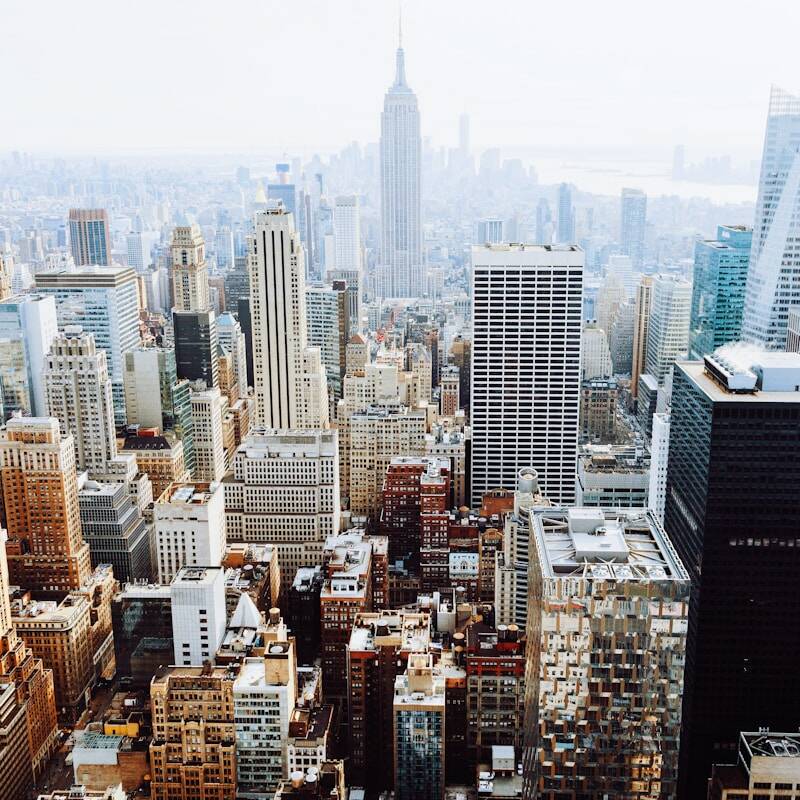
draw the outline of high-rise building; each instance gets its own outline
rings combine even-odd
[[[774,730],[791,730],[800,714],[800,689],[786,665],[786,655],[800,646],[800,619],[779,612],[794,604],[800,558],[797,537],[800,526],[800,512],[794,488],[800,478],[796,449],[800,403],[800,355],[725,349],[727,359],[715,354],[699,362],[678,362],[674,372],[666,494],[665,525],[692,581],[681,753],[681,784],[678,796],[691,797],[704,793],[712,762],[732,760],[740,730],[751,729],[753,719]]]
[[[223,423],[224,407],[228,404],[218,388],[191,392],[191,401],[193,440],[195,462],[193,477],[198,481],[213,482],[222,480],[227,468],[227,456],[224,444],[223,431]]]
[[[69,209],[69,234],[71,253],[76,266],[90,266],[94,265],[111,266],[111,245],[108,215],[106,209]]]
[[[644,508],[648,506],[649,472],[650,463],[641,444],[631,445],[587,444],[582,447],[578,462],[578,471],[576,479],[576,503],[581,506],[608,508]]]
[[[722,345],[740,340],[752,235],[752,229],[741,226],[718,226],[716,241],[698,241],[695,246],[690,323],[689,328],[689,358],[695,360],[712,353]]]
[[[771,90],[758,193],[742,326],[742,339],[772,349],[783,350],[786,345],[787,307],[797,304],[797,284],[800,279],[800,253],[794,245],[800,221],[800,98],[773,85]]]
[[[218,338],[215,313],[212,308],[202,311],[173,311],[173,322],[176,365],[178,377],[192,381],[202,380],[208,388],[217,386],[219,381],[218,350]]]
[[[123,445],[123,454],[135,455],[139,470],[148,475],[152,484],[153,498],[157,500],[167,487],[174,482],[185,482],[191,478],[185,462],[183,442],[171,432],[158,433],[156,428],[126,438]]]
[[[670,432],[670,415],[663,413],[655,413],[652,418],[651,455],[648,494],[648,506],[662,525],[664,521]]]
[[[636,290],[633,332],[633,344],[631,374],[631,393],[633,398],[637,399],[639,378],[646,370],[646,362],[647,344],[652,297],[653,278],[649,276],[643,276]]]
[[[212,661],[225,633],[227,620],[225,600],[225,570],[219,566],[199,566],[181,566],[170,583],[170,595],[174,653],[172,663],[182,666],[199,666]]]
[[[503,219],[487,218],[478,221],[477,226],[477,233],[476,244],[500,244],[504,242]]]
[[[350,321],[347,291],[344,281],[335,281],[330,286],[309,286],[306,290],[307,327],[309,344],[319,349],[326,375],[329,400],[332,409],[336,409],[336,404],[342,397],[342,382],[346,369],[346,351]]]
[[[583,253],[575,246],[508,245],[472,248],[473,335],[471,420],[472,424],[472,504],[479,504],[483,494],[494,489],[515,487],[518,472],[531,465],[538,471],[545,494],[553,500],[569,502],[573,499],[579,423],[583,281]]]
[[[219,270],[226,272],[234,268],[234,246],[233,233],[230,227],[223,226],[216,230],[214,241],[214,248],[217,266]]]
[[[43,594],[62,594],[79,587],[91,574],[89,547],[82,538],[79,508],[75,453],[72,434],[61,435],[56,418],[21,417],[9,420],[0,440],[0,480],[4,505],[5,524],[9,537],[6,548],[8,556],[10,578],[13,584]]]
[[[193,224],[189,226],[179,226],[174,229],[170,247],[174,310],[179,311],[205,311],[210,307],[208,277],[208,271],[205,258],[205,243],[198,224]]]
[[[6,534],[0,528],[0,625],[2,632],[0,639],[0,674],[4,688],[0,695],[0,753],[3,758],[3,765],[0,769],[0,789],[3,797],[18,800],[29,797],[26,791],[34,779],[38,780],[57,746],[58,727],[52,670],[44,667],[40,658],[35,656],[14,629],[9,599],[9,579],[5,548]],[[20,710],[24,716],[20,725],[17,714]]]
[[[340,527],[340,510],[338,460],[339,456],[336,431],[255,429],[237,449],[233,462],[233,468],[223,481],[228,540],[236,542],[269,542],[277,545],[282,579],[282,593],[288,593],[298,568],[307,564],[321,563],[322,548],[326,538],[337,533]],[[292,503],[285,502],[290,495]]]
[[[124,483],[99,483],[95,481],[85,481],[79,491],[79,505],[83,537],[89,546],[93,568],[103,564],[112,564],[115,579],[121,582],[132,582],[151,579],[150,531],[138,508],[133,502]]]
[[[54,341],[45,365],[44,376],[48,415],[58,419],[63,433],[72,435],[76,449],[77,468],[91,473],[106,474],[117,455],[117,449],[112,390],[105,351],[96,349],[94,335],[84,332],[80,326],[68,326]]]
[[[184,800],[205,800],[210,797],[223,798],[235,797],[237,790],[236,741],[233,688],[238,673],[227,666],[212,667],[204,666],[161,668],[153,677],[150,690],[153,724],[153,737],[150,745],[151,793],[153,800],[170,800],[177,794]]]
[[[381,175],[381,263],[379,267],[379,294],[385,297],[416,297],[422,293],[424,270],[421,213],[421,151],[420,118],[416,96],[406,82],[404,53],[401,41],[396,54],[396,72],[394,82],[385,95],[381,123],[380,153]]]
[[[295,230],[292,215],[280,208],[256,213],[255,232],[251,237],[248,261],[251,283],[251,316],[257,425],[284,429],[325,427],[329,419],[327,388],[319,350],[308,346],[305,283],[305,269],[303,249]]]
[[[581,373],[582,381],[596,378],[608,378],[612,373],[612,361],[606,332],[593,323],[587,323],[584,327],[582,338],[582,349],[581,356],[582,360]]]
[[[233,314],[227,312],[220,315],[217,319],[217,333],[219,345],[224,352],[231,355],[233,372],[240,396],[246,396],[248,387],[246,342],[244,334],[238,321]]]
[[[460,371],[458,367],[450,365],[442,367],[440,378],[440,416],[447,417],[452,417],[456,415],[460,408]]]
[[[568,184],[564,183],[559,185],[558,196],[558,217],[557,240],[558,244],[567,245],[575,244],[575,210],[573,205],[572,190]]]
[[[553,800],[569,795],[643,798],[676,796],[679,743],[681,739],[681,688],[683,684],[690,585],[687,572],[659,523],[647,512],[560,507],[537,511],[530,516],[530,588],[528,608],[524,779],[523,798]]]
[[[659,384],[663,384],[670,373],[676,360],[686,354],[688,347],[689,327],[692,293],[692,284],[687,281],[657,275],[653,280],[652,299],[648,328],[648,333],[645,365],[647,373],[655,377]]]
[[[33,294],[13,297],[0,302],[0,393],[3,419],[7,419],[17,411],[29,416],[46,414],[46,399],[43,374],[45,363],[53,341],[58,333],[55,300],[51,297]]]
[[[620,219],[620,244],[622,253],[630,258],[634,271],[638,272],[642,269],[644,261],[646,222],[647,196],[640,190],[629,188],[623,188],[621,194]]]
[[[64,270],[36,274],[37,291],[55,296],[59,329],[75,324],[81,325],[86,332],[94,334],[96,348],[106,351],[111,380],[116,425],[125,425],[124,366],[124,354],[138,346],[140,342],[138,311],[138,283],[135,271],[127,267],[87,267],[75,272]]]
[[[182,567],[217,566],[221,563],[226,543],[226,528],[223,492],[221,484],[197,483],[173,483],[155,503],[153,510],[154,532],[154,552],[157,562],[153,566],[160,583],[169,584]]]
[[[408,655],[406,672],[396,677],[393,707],[394,733],[394,786],[396,800],[440,800],[444,793],[445,773],[445,678],[434,666],[432,653],[416,652]]]
[[[619,431],[621,427],[618,420],[618,408],[619,388],[616,380],[607,378],[597,378],[583,381],[581,385],[580,426],[581,441],[600,443],[612,443],[617,441]]]
[[[336,197],[334,207],[334,232],[336,251],[336,259],[335,270],[340,271],[345,270],[357,273],[360,277],[362,268],[362,254],[360,220],[360,205],[358,196],[354,195]]]
[[[618,307],[608,334],[608,341],[614,374],[622,375],[632,373],[632,361],[635,318],[635,303],[632,299]]]

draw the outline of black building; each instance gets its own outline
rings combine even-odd
[[[716,358],[676,364],[674,375],[666,498],[665,527],[692,579],[681,741],[679,799],[704,797],[712,763],[735,763],[739,733],[767,726],[774,730],[796,730],[800,716],[800,687],[796,666],[800,660],[800,432],[800,354],[772,353],[761,356],[763,366],[752,370],[733,367]]]
[[[178,377],[192,381],[203,380],[210,389],[218,384],[218,341],[215,315],[212,309],[204,311],[173,311],[173,321],[176,365]]]
[[[324,579],[324,574],[320,565],[312,567],[301,567],[297,572],[289,592],[288,607],[288,622],[290,629],[296,638],[297,660],[299,664],[312,664],[320,652],[321,638],[321,620],[320,597]]]
[[[250,308],[250,299],[249,296],[238,299],[238,320],[243,333],[245,337],[247,378],[249,386],[255,386],[254,376],[253,353],[252,330],[252,324]]]

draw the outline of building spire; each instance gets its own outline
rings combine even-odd
[[[395,87],[406,87],[406,83],[404,63],[404,53],[402,45],[402,0],[399,1],[398,8],[398,47],[396,57],[396,68]]]

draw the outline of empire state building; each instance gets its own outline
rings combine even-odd
[[[406,82],[403,47],[397,48],[395,81],[386,93],[381,121],[381,262],[379,269],[379,290],[384,297],[418,297],[424,293],[424,273],[422,249],[420,184],[421,180],[421,148],[420,125],[417,97]]]

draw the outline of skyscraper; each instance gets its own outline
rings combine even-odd
[[[336,404],[342,397],[342,381],[344,377],[346,364],[346,350],[350,320],[346,287],[342,281],[336,281],[330,286],[313,286],[306,289],[307,326],[309,343],[320,350],[321,357],[326,373],[329,399],[333,412]]]
[[[794,244],[800,228],[800,98],[773,86],[771,90],[752,243],[751,264],[748,276],[742,331],[743,340],[781,351],[785,347],[788,307],[797,303],[798,284],[800,280],[800,250]]]
[[[319,349],[307,346],[307,331],[304,253],[290,213],[279,208],[256,213],[255,232],[250,239],[249,265],[251,285],[251,316],[257,425],[275,428],[318,428],[327,425],[329,414],[326,381]]]
[[[702,797],[713,763],[734,761],[739,731],[767,726],[773,730],[791,730],[800,718],[800,685],[786,661],[800,650],[800,616],[791,612],[797,600],[797,578],[800,567],[800,504],[796,501],[800,470],[797,451],[800,404],[800,354],[752,353],[745,348],[726,348],[728,359],[715,354],[699,362],[678,362],[674,371],[666,495],[665,526],[692,581],[681,741],[681,784],[678,797]]]
[[[73,435],[60,433],[58,419],[39,417],[9,419],[0,442],[0,480],[3,490],[5,521],[9,537],[6,547],[11,580],[14,584],[40,593],[62,595],[81,586],[91,573],[89,546],[82,539]]]
[[[647,373],[653,375],[661,385],[670,372],[676,360],[687,352],[688,344],[689,323],[692,291],[692,284],[686,281],[657,275],[653,282],[652,301],[648,329],[647,347],[645,364]]]
[[[646,219],[647,197],[642,191],[623,187],[621,195],[620,232],[620,245],[623,254],[630,257],[634,271],[640,271],[643,265],[644,258]]]
[[[85,331],[94,334],[96,347],[106,351],[111,378],[116,425],[125,424],[124,367],[124,354],[139,345],[138,293],[136,272],[128,267],[86,267],[79,271],[73,272],[61,270],[36,274],[37,290],[43,294],[51,294],[55,297],[58,322],[60,329],[72,324],[80,324]]]
[[[631,376],[631,394],[633,398],[637,399],[639,377],[646,372],[646,354],[652,296],[653,277],[643,275],[636,289],[633,334],[633,343]]]
[[[396,54],[396,73],[394,82],[385,95],[381,124],[380,156],[381,170],[381,238],[380,293],[385,297],[416,297],[422,292],[424,267],[423,260],[421,214],[421,143],[419,110],[416,96],[406,82],[402,40]]]
[[[70,247],[75,266],[89,266],[93,265],[106,266],[111,266],[111,247],[108,215],[106,209],[69,209],[69,220]]]
[[[575,246],[499,245],[472,248],[473,345],[471,382],[472,458],[472,502],[479,505],[485,492],[499,488],[514,488],[520,469],[531,466],[537,470],[544,493],[554,502],[571,502],[574,497],[579,423],[583,278],[584,253]]]
[[[720,346],[740,339],[752,234],[752,229],[741,226],[718,226],[716,241],[697,241],[695,248],[691,312],[689,330],[689,358],[695,360],[713,352]]]
[[[117,454],[116,434],[111,384],[105,351],[96,349],[93,333],[84,333],[80,326],[68,326],[55,340],[46,362],[44,376],[48,415],[58,419],[63,433],[71,433],[74,439],[78,469],[106,475],[110,470],[110,464]]]
[[[575,210],[573,205],[571,188],[567,183],[563,183],[559,186],[558,197],[558,218],[557,239],[559,244],[570,244],[574,243],[575,237]]]
[[[174,307],[178,311],[206,311],[210,304],[209,298],[208,271],[205,258],[205,244],[199,226],[194,223],[190,226],[179,226],[174,229],[170,248]]]

